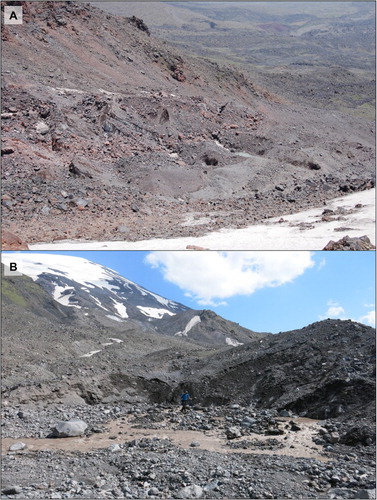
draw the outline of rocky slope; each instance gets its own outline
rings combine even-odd
[[[374,329],[351,321],[325,320],[296,331],[280,333],[232,350],[231,357],[215,355],[209,374],[207,367],[199,365],[192,381],[195,388],[207,402],[229,402],[234,401],[246,404],[252,400],[259,401],[262,406],[280,409],[287,408],[308,417],[321,419],[335,417],[347,418],[347,415],[374,418],[375,406],[374,396],[375,352]]]
[[[26,2],[23,26],[2,26],[3,47],[2,84],[3,107],[2,184],[3,226],[27,243],[65,239],[134,240],[156,237],[188,236],[227,226],[242,227],[272,216],[319,204],[342,193],[366,189],[374,185],[374,131],[372,122],[335,111],[312,108],[273,94],[233,68],[190,56],[153,37],[142,20],[107,14],[87,4]]]

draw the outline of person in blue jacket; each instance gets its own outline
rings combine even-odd
[[[186,389],[181,395],[181,403],[182,405],[181,412],[186,412],[189,402],[190,399],[191,401],[191,397],[188,391]]]

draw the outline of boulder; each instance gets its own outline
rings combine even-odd
[[[368,250],[372,250],[376,248],[371,242],[369,238],[365,235],[360,237],[353,237],[345,236],[340,240],[336,242],[332,240],[322,249],[325,250],[330,250],[334,251],[341,250],[352,250],[359,251]]]
[[[294,431],[296,432],[301,430],[301,427],[294,422],[290,422],[291,426],[290,430]]]
[[[376,489],[365,489],[361,490],[358,490],[354,497],[352,498],[359,499],[375,499],[376,497]]]
[[[242,436],[241,432],[239,428],[235,426],[231,426],[233,427],[229,427],[226,431],[226,435],[228,439],[233,439],[238,438]]]
[[[177,497],[182,499],[186,499],[201,498],[203,494],[203,488],[197,485],[191,485],[185,487],[178,492]]]
[[[376,442],[376,433],[375,429],[369,426],[365,425],[359,425],[361,426],[356,425],[350,429],[341,437],[340,442],[347,445],[351,446],[355,446],[361,444],[367,446]]]
[[[49,207],[45,205],[45,206],[42,207],[41,212],[42,215],[49,215],[50,211],[50,208]]]
[[[20,239],[20,238],[9,231],[4,229],[2,232],[2,250],[29,250],[29,248],[27,244]]]
[[[113,443],[115,444],[111,444],[108,449],[111,453],[113,453],[121,451],[122,449],[119,444]]]
[[[265,433],[267,435],[280,435],[284,434],[284,430],[278,427],[271,426],[270,425]]]
[[[338,443],[340,441],[340,437],[339,433],[335,431],[330,433],[328,441],[332,444]]]
[[[190,446],[193,447],[200,447],[200,442],[194,441],[190,443]]]
[[[137,16],[133,16],[130,18],[128,18],[128,22],[133,25],[138,29],[144,32],[149,36],[150,36],[150,31],[148,27],[142,19],[135,17]]]
[[[1,156],[6,155],[13,154],[14,152],[14,148],[13,148],[9,146],[5,146],[1,148]]]
[[[241,423],[241,426],[244,427],[249,427],[257,423],[257,419],[250,417],[246,416]]]
[[[27,445],[25,443],[21,442],[17,442],[10,445],[9,450],[10,451],[19,451],[23,450],[27,448]]]
[[[85,422],[79,419],[71,419],[73,420],[59,422],[52,430],[50,437],[59,438],[72,437],[79,436],[83,435],[88,426]]]
[[[42,121],[37,123],[36,128],[37,132],[41,134],[41,135],[45,135],[49,132],[50,128],[45,122]]]
[[[129,233],[130,231],[130,230],[129,226],[123,225],[121,225],[117,227],[117,231],[120,233]]]
[[[18,495],[22,493],[22,489],[20,486],[16,485],[17,486],[9,486],[2,489],[2,492],[3,494],[8,496],[13,495]]]
[[[208,250],[210,249],[194,245],[187,245],[186,248],[188,250],[194,250],[199,251]]]
[[[279,412],[279,416],[284,417],[290,417],[291,415],[291,414],[288,410],[284,409],[283,409]]]
[[[89,200],[81,198],[77,198],[73,200],[72,203],[80,209],[86,208],[89,203]]]

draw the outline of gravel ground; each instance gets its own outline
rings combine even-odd
[[[299,434],[303,435],[302,442],[309,437],[304,432],[305,425],[294,415],[287,412],[287,417],[279,416],[275,410],[257,410],[253,407],[234,405],[223,407],[191,407],[184,416],[174,405],[137,405],[109,406],[105,405],[68,407],[64,405],[10,407],[3,408],[2,428],[3,432],[2,491],[5,498],[301,498],[374,498],[374,443],[353,446],[341,444],[330,429],[338,429],[340,437],[345,434],[346,425],[336,421],[316,422],[311,437],[317,458],[295,455],[295,445],[286,445],[293,433],[300,442]],[[55,439],[46,439],[57,421],[82,418],[88,425],[86,436]],[[221,451],[212,451],[208,443],[208,434],[221,437],[223,444]],[[20,442],[27,446],[23,449],[12,451],[8,447]],[[103,439],[102,448],[95,448],[95,440]],[[326,434],[333,435],[333,445],[326,441]],[[197,432],[195,441],[190,441],[193,430]],[[323,445],[314,444],[319,438]],[[285,447],[287,454],[280,454]],[[216,437],[212,437],[216,448]]]

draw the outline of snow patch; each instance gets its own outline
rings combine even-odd
[[[111,340],[117,343],[123,343],[123,340],[115,338],[109,338],[109,340]]]
[[[154,297],[158,302],[165,306],[175,307],[176,305],[174,302],[164,298],[152,292],[148,291],[141,287],[135,284],[135,286],[142,295],[145,296],[149,295]]]
[[[226,344],[236,347],[244,344],[242,343],[237,341],[229,337],[227,337],[226,340]]]
[[[86,92],[85,91],[77,89],[61,87],[52,88],[54,87],[48,87],[54,90],[58,90],[59,91],[64,95],[65,92],[72,93],[82,94]]]
[[[53,296],[56,301],[59,301],[63,292],[67,290],[73,290],[73,287],[65,286],[59,286],[57,285],[54,290],[53,292]]]
[[[171,315],[169,316],[173,316],[176,314],[166,309],[139,306],[135,306],[140,310],[140,312],[149,317],[153,318],[160,319],[166,314]]]
[[[53,293],[54,300],[65,306],[74,307],[81,309],[81,306],[77,304],[73,304],[72,302],[69,302],[69,299],[75,295],[73,293],[69,294],[64,294],[67,290],[71,290],[74,291],[74,287],[64,286],[56,286]]]
[[[73,304],[69,304],[69,307],[74,307],[78,309],[81,309],[81,306]]]
[[[197,324],[201,322],[201,320],[199,316],[194,316],[194,317],[190,319],[190,320],[187,324],[184,330],[175,334],[178,336],[187,336],[187,333]]]
[[[112,299],[114,303],[114,307],[118,312],[119,316],[122,318],[128,318],[128,315],[126,311],[126,308],[123,303],[118,302],[113,299]]]
[[[212,141],[219,147],[224,150],[230,153],[231,151],[222,144],[217,140]]]
[[[90,352],[85,354],[79,357],[82,358],[90,357],[97,353],[101,352],[101,350],[98,350],[94,351],[90,351]]]
[[[93,296],[92,297],[92,298],[96,303],[98,306],[107,311],[108,310],[104,307],[102,305],[99,299]]]
[[[110,320],[111,319],[115,321],[122,322],[124,321],[120,318],[116,316],[112,315],[106,315],[106,318],[107,316]]]
[[[163,305],[168,306],[170,301],[169,300],[162,297],[158,295],[151,292],[150,293],[157,301]]]

